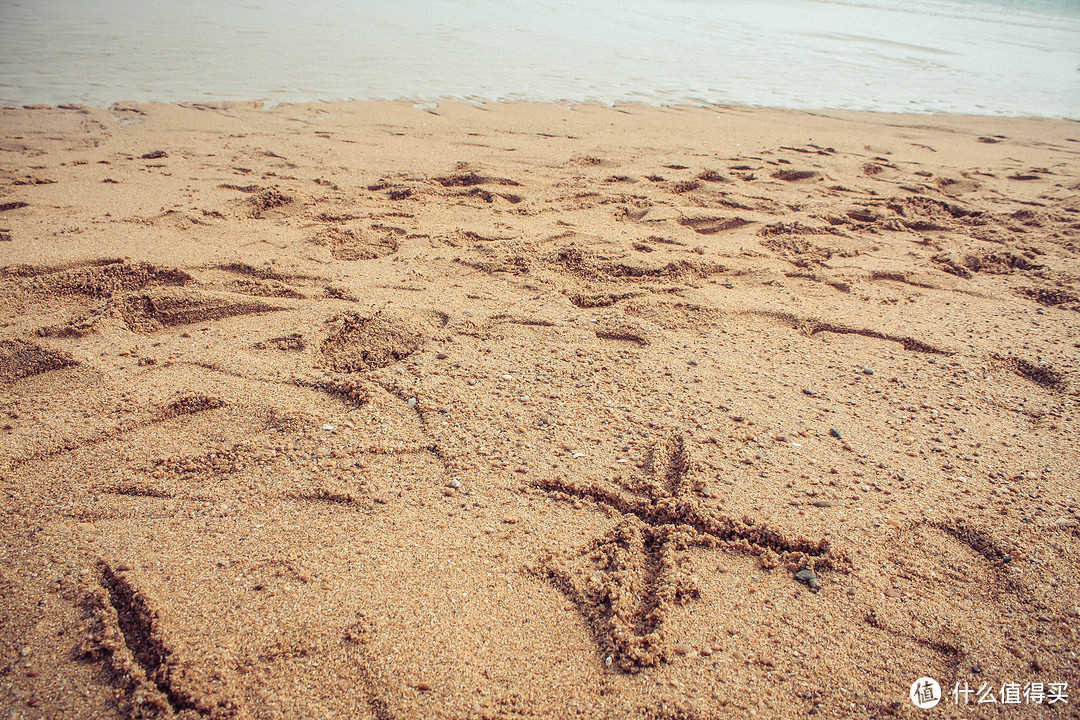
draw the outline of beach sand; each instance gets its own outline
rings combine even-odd
[[[1080,124],[1071,121],[624,105],[347,103],[273,107],[243,104],[0,110],[0,508],[0,708],[5,718],[665,718],[924,717],[907,696],[917,677],[999,693],[1010,683],[1069,683],[1069,704],[1054,712],[1021,699],[1009,717],[1076,717],[1080,703],[1080,422]],[[945,698],[934,717],[999,717],[999,708],[962,696]]]

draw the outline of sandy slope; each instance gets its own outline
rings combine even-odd
[[[1060,121],[683,108],[377,104],[30,109],[0,111],[0,498],[0,707],[12,717],[359,718],[665,718],[926,717],[906,697],[914,679],[929,674],[944,686],[1067,681],[1073,694],[1066,709],[1017,705],[1009,717],[1077,717],[1080,620],[1080,423],[1080,123]],[[934,716],[999,717],[996,708],[947,702]]]

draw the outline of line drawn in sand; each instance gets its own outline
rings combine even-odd
[[[700,590],[683,567],[689,548],[712,548],[759,556],[766,569],[782,564],[816,591],[820,584],[814,569],[830,569],[844,561],[831,551],[828,540],[786,539],[783,535],[746,517],[737,521],[704,504],[684,437],[677,433],[660,442],[645,459],[646,476],[607,487],[559,478],[538,481],[536,486],[567,502],[592,501],[622,516],[617,525],[574,555],[550,553],[542,558],[534,572],[549,581],[571,601],[587,621],[607,665],[629,673],[660,664],[669,658],[674,646],[664,624],[673,607],[700,597]]]

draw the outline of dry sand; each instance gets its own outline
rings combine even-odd
[[[1077,409],[1080,385],[1080,123],[1066,121],[686,108],[375,103],[280,106],[263,112],[254,104],[11,109],[0,112],[0,429],[0,707],[5,718],[595,718],[1000,717],[998,706],[944,703],[928,715],[907,700],[910,683],[927,674],[943,684],[1070,683],[1068,706],[1011,705],[1007,717],[1079,716],[1080,495]]]

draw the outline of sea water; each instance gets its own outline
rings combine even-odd
[[[208,102],[263,99],[271,103],[353,99],[472,100],[508,99],[749,105],[918,112],[951,112],[1080,118],[1080,0],[118,0],[0,0],[0,105],[80,103],[101,106],[127,101]]]

